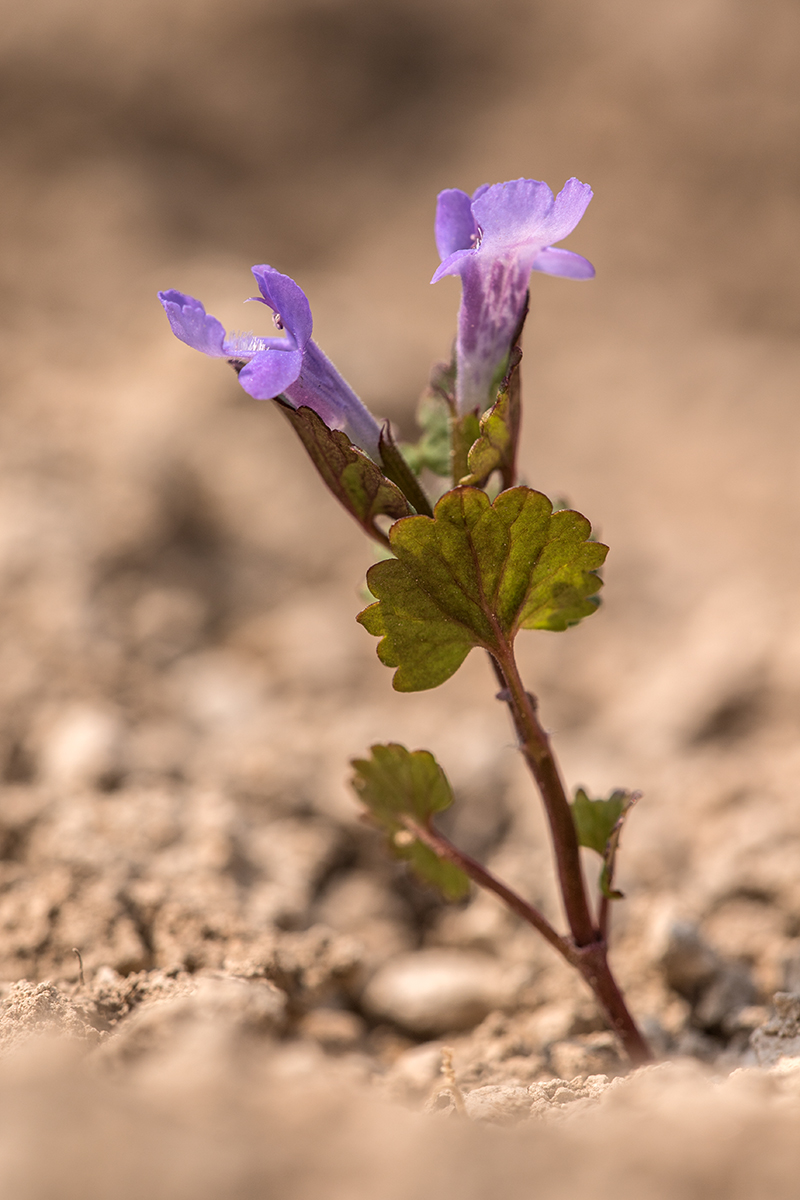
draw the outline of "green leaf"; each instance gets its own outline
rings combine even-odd
[[[604,856],[609,838],[624,809],[628,793],[621,790],[614,791],[608,799],[591,800],[583,789],[577,789],[572,806],[573,819],[578,837],[579,845],[595,850],[600,856]]]
[[[470,448],[468,455],[469,474],[460,479],[462,485],[483,486],[494,471],[499,470],[507,487],[514,479],[517,440],[519,432],[520,412],[520,386],[519,365],[522,355],[516,346],[512,351],[508,373],[502,382],[495,403],[480,419],[480,435]]]
[[[477,410],[451,418],[452,457],[451,464],[453,480],[458,481],[467,475],[468,465],[468,457],[470,449],[480,435],[480,425]]]
[[[609,899],[623,899],[623,893],[612,889],[615,860],[623,827],[628,814],[639,797],[639,793],[633,793],[620,789],[616,790],[606,799],[591,800],[583,789],[578,789],[571,807],[579,845],[595,850],[604,859],[599,884],[602,894]]]
[[[355,447],[344,432],[329,429],[314,411],[304,406],[295,410],[286,405],[282,405],[285,414],[295,429],[326,486],[369,535],[388,545],[388,538],[376,524],[376,517],[385,516],[395,520],[410,515],[411,509],[402,492],[363,451]]]
[[[454,799],[451,787],[444,772],[430,752],[420,750],[411,753],[401,744],[391,743],[387,745],[377,744],[371,747],[371,758],[354,760],[353,765],[357,772],[352,785],[378,822],[394,832],[405,827],[399,818],[405,814],[424,824],[435,814],[450,807]]]
[[[469,891],[469,879],[459,867],[440,857],[411,831],[414,825],[429,828],[432,816],[450,806],[454,800],[451,787],[442,769],[428,751],[409,752],[402,744],[372,745],[370,759],[354,759],[353,787],[375,822],[388,836],[390,849],[398,857],[405,860],[423,880],[436,886],[450,899],[461,899]]]
[[[393,681],[397,691],[413,691],[435,687],[453,675],[473,647],[478,646],[493,652],[506,650],[520,628],[562,630],[595,611],[600,581],[594,572],[603,562],[608,548],[588,540],[590,523],[576,511],[554,513],[547,497],[524,486],[506,490],[492,504],[482,490],[460,486],[444,495],[434,509],[434,518],[414,517],[397,522],[390,531],[390,544],[396,558],[375,564],[367,574],[368,585],[377,602],[363,611],[357,619],[372,634],[382,639],[377,652],[384,665],[398,668]]]
[[[400,858],[406,860],[419,879],[437,888],[448,900],[457,901],[467,897],[470,889],[470,880],[461,868],[446,860],[438,857],[432,849],[415,838],[408,847],[392,845],[393,852]]]

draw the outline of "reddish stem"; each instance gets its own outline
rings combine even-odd
[[[470,856],[457,848],[445,837],[430,826],[421,825],[406,817],[404,823],[409,832],[432,849],[437,856],[448,861],[461,868],[475,883],[493,892],[513,911],[534,927],[547,941],[573,965],[578,965],[574,947],[557,933],[540,911],[521,897]]]
[[[613,976],[607,960],[607,947],[604,940],[578,949],[579,959],[576,965],[603,1008],[610,1025],[619,1038],[631,1062],[635,1066],[652,1061],[653,1057],[650,1047],[638,1028],[627,1007],[624,997]]]
[[[406,816],[404,823],[409,832],[432,849],[437,856],[450,862],[464,871],[474,882],[497,895],[510,909],[536,929],[572,966],[576,967],[592,990],[605,1011],[611,1027],[619,1037],[632,1064],[637,1065],[651,1060],[652,1056],[648,1046],[635,1024],[609,968],[605,943],[596,941],[587,946],[578,947],[558,934],[539,910],[521,897],[469,855],[461,851],[443,835],[431,827],[416,822]]]
[[[542,797],[550,826],[559,882],[567,918],[574,942],[578,947],[597,942],[598,932],[593,921],[587,898],[576,832],[569,803],[547,735],[538,720],[534,700],[525,689],[518,670],[511,645],[506,643],[502,654],[495,654],[498,672],[504,686],[503,697],[508,703],[517,732],[521,750],[532,773]]]
[[[500,652],[493,655],[493,664],[503,687],[500,697],[508,704],[517,732],[521,749],[541,795],[549,822],[561,893],[572,936],[564,957],[577,967],[600,1003],[613,1030],[617,1033],[630,1060],[635,1065],[652,1060],[652,1053],[629,1011],[607,961],[607,933],[609,906],[604,896],[599,907],[597,925],[593,919],[588,902],[577,837],[571,809],[547,735],[538,720],[535,700],[525,689],[519,674],[511,644],[503,640]]]

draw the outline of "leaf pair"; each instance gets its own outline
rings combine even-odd
[[[397,691],[414,691],[438,686],[453,674],[476,645],[496,654],[504,654],[520,628],[563,630],[596,610],[601,582],[595,572],[605,559],[607,547],[588,540],[592,528],[584,517],[570,510],[553,513],[550,501],[542,494],[521,486],[502,492],[492,504],[481,489],[460,486],[441,497],[431,518],[418,516],[398,521],[390,530],[389,541],[396,558],[375,564],[367,574],[368,585],[377,602],[362,612],[357,619],[372,634],[381,638],[377,653],[385,665],[398,668],[393,681]]]
[[[432,754],[426,751],[409,752],[402,744],[372,745],[370,759],[354,759],[353,786],[375,823],[387,834],[390,849],[398,857],[407,861],[421,879],[436,886],[451,900],[461,899],[469,891],[469,878],[459,867],[441,858],[413,833],[414,827],[430,828],[433,815],[448,808],[453,803],[453,794],[448,780]]]

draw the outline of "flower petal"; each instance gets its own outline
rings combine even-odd
[[[315,342],[310,340],[303,356],[302,369],[297,378],[287,389],[287,395],[295,407],[307,406],[313,409],[331,429],[344,429],[354,443],[362,448],[376,461],[380,461],[379,448],[380,425]]]
[[[469,262],[476,256],[477,251],[473,249],[467,250],[458,250],[448,256],[436,270],[430,282],[432,284],[449,275],[460,275]]]
[[[272,399],[278,396],[297,380],[303,364],[303,351],[291,348],[288,339],[284,339],[286,348],[271,347],[257,354],[239,373],[239,382],[246,392],[254,398],[261,400]]]
[[[470,197],[460,189],[447,189],[438,194],[435,222],[435,237],[440,259],[445,260],[455,252],[474,248],[478,232],[478,227],[472,212],[472,202]]]
[[[472,210],[482,232],[480,252],[491,255],[524,247],[539,249],[557,239],[542,232],[553,208],[553,195],[547,184],[536,180],[521,179],[494,185],[473,201]]]
[[[313,327],[313,321],[309,303],[302,289],[288,276],[282,274],[267,264],[254,266],[252,271],[264,300],[271,309],[278,314],[287,333],[297,348],[302,350],[310,339]]]
[[[460,306],[456,350],[457,367],[456,382],[456,398],[459,412],[463,413],[477,407],[482,412],[492,401],[492,389],[498,380],[508,356],[512,338],[524,306],[529,280],[530,262],[519,262],[520,256],[483,257],[477,252],[462,273],[462,301]]]
[[[566,182],[564,187],[556,197],[550,214],[542,226],[542,231],[546,236],[545,244],[549,246],[560,241],[573,231],[581,219],[593,195],[592,188],[573,177]]]
[[[551,275],[580,280],[592,279],[595,275],[595,269],[589,260],[580,255],[565,249],[547,247],[538,253],[534,260],[532,269]]]
[[[208,355],[216,357],[228,357],[224,345],[226,333],[221,323],[214,317],[206,313],[204,306],[199,300],[175,290],[170,290],[157,293],[170,323],[173,333],[186,344]]]

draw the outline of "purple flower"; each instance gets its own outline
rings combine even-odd
[[[595,268],[582,256],[553,246],[576,228],[592,196],[590,187],[571,177],[556,198],[544,182],[524,179],[479,187],[471,197],[457,188],[439,193],[435,226],[436,243],[442,262],[430,282],[434,283],[446,275],[461,275],[462,293],[456,351],[458,411],[486,408],[503,373],[513,337],[523,312],[531,269],[575,279],[593,278]]]
[[[286,337],[261,337],[250,334],[227,333],[219,320],[206,313],[202,302],[173,289],[158,294],[175,335],[188,345],[210,356],[245,362],[239,374],[239,381],[247,393],[259,400],[285,396],[295,408],[306,406],[314,410],[331,429],[345,429],[353,441],[379,462],[380,425],[311,338],[313,322],[308,300],[299,286],[289,277],[265,264],[251,268],[262,296],[250,298],[265,304],[273,311],[277,328],[285,330]]]

